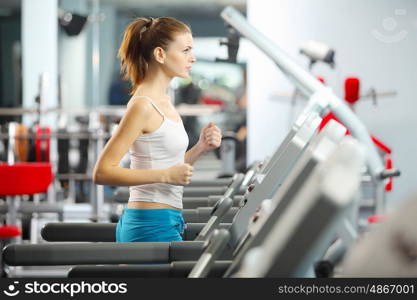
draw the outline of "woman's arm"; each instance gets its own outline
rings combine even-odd
[[[93,173],[93,180],[95,184],[122,186],[130,186],[153,183],[163,183],[186,184],[189,182],[192,172],[192,167],[185,164],[180,164],[167,169],[147,169],[145,170],[121,168],[119,164],[122,158],[137,137],[144,133],[145,125],[149,120],[152,108],[151,104],[147,101],[135,101],[135,98],[127,105],[127,110],[120,123],[116,131],[105,146],[96,163]]]
[[[222,137],[221,130],[212,122],[211,122],[201,130],[199,141],[192,148],[185,153],[184,162],[192,165],[198,159],[200,155],[207,151],[214,149],[220,146]]]
[[[193,165],[195,161],[199,158],[200,155],[204,153],[204,150],[200,143],[196,143],[194,146],[185,153],[185,157],[184,159],[185,163],[187,163],[191,165]]]

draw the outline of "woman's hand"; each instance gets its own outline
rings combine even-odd
[[[199,139],[198,144],[201,150],[205,152],[217,148],[221,145],[222,135],[221,130],[212,122],[211,122],[203,128],[202,128]]]
[[[165,170],[167,170],[167,183],[174,184],[182,185],[186,185],[190,182],[193,172],[193,168],[190,164],[186,163],[181,163]]]

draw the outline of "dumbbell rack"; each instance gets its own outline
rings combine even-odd
[[[104,146],[105,139],[109,138],[110,134],[101,130],[90,130],[87,132],[66,132],[50,130],[31,133],[28,132],[16,134],[16,123],[10,123],[8,133],[0,132],[0,140],[8,140],[7,154],[8,162],[13,163],[20,161],[16,154],[16,141],[29,140],[37,140],[36,145],[40,147],[43,143],[49,145],[45,150],[47,151],[46,155],[37,155],[42,157],[47,161],[51,161],[55,175],[55,179],[61,180],[65,179],[72,183],[70,185],[75,196],[74,182],[80,180],[90,182],[90,189],[91,219],[95,220],[105,218],[98,213],[103,211],[102,206],[104,201],[103,188],[92,183],[92,179],[91,171],[84,173],[57,174],[57,156],[52,153],[51,158],[48,151],[55,150],[53,146],[58,139],[88,139],[90,144],[89,151],[90,162],[86,169],[92,170],[95,161]],[[54,181],[48,192],[47,202],[51,204],[56,203],[57,193],[57,186]]]

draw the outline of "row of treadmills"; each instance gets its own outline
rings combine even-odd
[[[211,215],[206,223],[191,223],[189,218],[184,242],[174,242],[114,243],[115,224],[79,223],[50,223],[43,228],[42,237],[51,243],[25,245],[13,244],[6,247],[3,253],[4,261],[10,266],[76,265],[69,273],[69,277],[108,276],[136,276],[143,277],[186,276],[193,277],[216,276],[266,277],[273,276],[309,276],[314,265],[321,258],[336,236],[338,224],[357,198],[363,163],[363,155],[359,145],[353,138],[345,136],[345,128],[336,122],[331,122],[319,134],[316,130],[322,118],[311,114],[298,129],[295,125],[285,140],[271,158],[256,170],[251,169],[246,175],[236,174],[225,193],[211,209]],[[231,223],[226,220],[233,203],[234,196],[248,177],[253,177],[245,182],[254,185],[241,199]]]
[[[68,277],[276,277],[347,276],[377,276],[378,262],[372,267],[372,259],[363,253],[371,254],[369,242],[361,244],[368,250],[355,251],[349,247],[358,235],[356,221],[360,192],[361,179],[364,173],[369,171],[369,153],[366,145],[359,139],[346,135],[346,128],[335,121],[330,121],[322,130],[318,130],[324,106],[310,104],[321,94],[315,94],[305,111],[300,115],[285,138],[272,156],[256,164],[245,174],[237,174],[231,179],[221,179],[213,181],[193,181],[184,191],[184,218],[187,224],[183,242],[151,242],[115,243],[115,223],[49,223],[42,230],[42,236],[46,243],[25,245],[17,244],[8,245],[3,251],[3,260],[9,266],[71,266]],[[318,81],[287,64],[283,72],[308,89],[322,88]],[[411,260],[416,253],[410,245],[405,251]],[[118,195],[119,199],[127,199],[126,190],[121,189]],[[238,13],[228,7],[222,14],[227,15]],[[381,255],[378,259],[386,259],[390,254]],[[280,67],[284,64],[278,60],[276,64]],[[384,234],[378,233],[379,240]],[[416,265],[408,274],[416,270]],[[304,82],[303,76],[308,76]],[[388,244],[388,238],[383,243]],[[405,241],[404,237],[398,240]]]

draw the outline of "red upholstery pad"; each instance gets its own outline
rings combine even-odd
[[[383,215],[372,215],[368,217],[368,223],[372,224],[375,223],[382,221],[387,216]]]
[[[21,235],[21,231],[19,227],[12,225],[3,225],[5,226],[0,226],[0,239],[16,237]]]
[[[0,165],[0,195],[12,196],[17,195],[29,195],[39,193],[45,193],[53,178],[51,163],[37,162],[33,163],[18,163],[11,165],[5,163]]]

